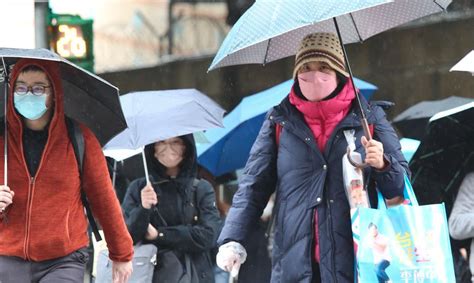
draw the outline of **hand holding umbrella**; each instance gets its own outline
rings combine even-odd
[[[0,186],[0,212],[3,212],[11,203],[12,205],[14,195],[14,191],[10,190],[11,189],[7,186]]]
[[[361,142],[364,147],[366,151],[366,153],[365,164],[366,164],[379,170],[383,170],[386,165],[383,155],[384,152],[382,143],[373,139],[368,140],[365,136],[363,136],[362,135]],[[349,158],[347,159],[351,162]],[[348,157],[350,156],[348,153]]]
[[[141,190],[141,201],[143,208],[148,209],[150,209],[158,203],[158,199],[157,195],[152,186],[148,181],[147,185]]]

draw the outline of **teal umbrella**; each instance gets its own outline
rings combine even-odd
[[[219,67],[242,64],[265,64],[269,62],[290,56],[295,54],[299,43],[304,36],[316,32],[326,32],[337,33],[340,41],[351,81],[353,77],[345,49],[344,44],[363,41],[372,36],[412,20],[445,10],[452,0],[367,0],[363,1],[345,0],[273,0],[257,0],[235,24],[223,42],[209,69],[212,70]],[[359,93],[356,93],[362,124],[366,138],[371,139],[367,121],[362,106]],[[352,164],[364,168],[367,164]]]
[[[337,33],[336,24],[340,29],[341,42],[345,44],[364,41],[372,36],[415,19],[445,10],[452,0],[366,0],[362,1],[346,0],[257,0],[236,23],[226,37],[209,68],[209,71],[220,67],[243,64],[263,64],[294,55],[300,41],[305,35],[316,32],[328,32]]]

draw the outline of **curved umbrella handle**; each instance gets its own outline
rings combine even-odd
[[[358,168],[362,169],[368,167],[369,165],[368,163],[364,162],[360,164],[351,159],[351,151],[349,147],[347,149],[347,157],[350,164],[355,167]],[[372,139],[368,124],[366,117],[361,119],[361,124],[363,128],[364,134],[367,139],[370,140]]]
[[[347,148],[347,157],[350,164],[355,167],[361,169],[365,168],[369,166],[369,164],[365,162],[361,163],[360,164],[353,160],[352,161],[351,154],[351,150],[348,146]]]

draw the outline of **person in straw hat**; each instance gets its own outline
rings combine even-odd
[[[354,130],[357,150],[369,166],[364,169],[365,179],[375,181],[385,198],[399,201],[403,198],[404,176],[408,170],[408,165],[402,154],[398,138],[380,106],[362,100],[362,106],[375,139],[367,140],[364,135],[354,89],[348,74],[341,45],[336,35],[329,33],[313,33],[303,38],[296,54],[293,77],[294,83],[289,95],[277,106],[269,111],[252,149],[231,208],[218,241],[220,247],[216,258],[218,266],[236,276],[240,266],[246,260],[246,251],[243,245],[272,193],[276,192],[274,219],[274,239],[272,255],[272,282],[354,282],[354,256],[349,203],[344,190],[342,167],[342,158],[346,151],[348,144],[343,130]]]

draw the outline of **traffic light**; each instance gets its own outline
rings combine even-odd
[[[83,19],[79,16],[75,15],[61,14],[51,14],[48,29],[50,48],[64,58],[92,72],[94,71],[93,40],[93,19]]]

